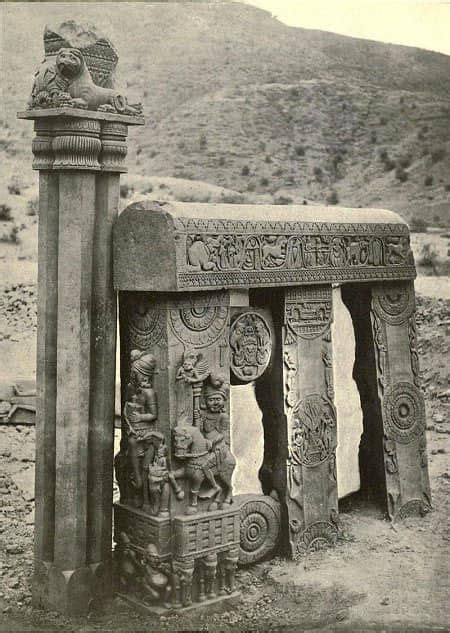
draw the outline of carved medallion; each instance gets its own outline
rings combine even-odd
[[[264,318],[257,313],[253,312],[246,312],[237,317],[231,325],[229,338],[231,351],[231,369],[236,377],[240,380],[246,382],[252,381],[260,377],[266,369],[270,360],[272,348],[272,341],[269,327]]]
[[[337,529],[333,524],[327,521],[318,521],[307,527],[302,534],[300,539],[296,544],[294,558],[298,560],[304,557],[309,551],[316,551],[336,544],[338,534]]]
[[[285,317],[286,329],[285,344],[293,343],[297,336],[306,339],[311,339],[315,338],[326,331],[331,321],[332,300],[331,299],[331,286],[315,286],[310,287],[301,287],[293,289],[288,289],[286,293],[285,310]]]
[[[129,331],[131,347],[146,350],[157,344],[161,338],[164,332],[164,317],[162,312],[157,308],[149,304],[148,300],[143,299],[137,302],[130,311],[129,322]]]
[[[243,503],[240,510],[240,549],[239,560],[241,564],[248,564],[256,562],[263,559],[274,552],[279,540],[281,524],[280,509],[280,504],[268,496],[262,496],[252,495],[249,500]]]
[[[194,347],[204,347],[210,345],[216,341],[222,333],[227,322],[228,314],[228,309],[224,306],[218,306],[204,305],[169,310],[171,326],[175,335],[182,343]]]
[[[411,383],[405,382],[399,382],[387,387],[383,401],[383,405],[385,430],[388,437],[396,440],[402,443],[408,443],[421,435],[425,428],[425,409],[422,395],[418,388]]]
[[[387,290],[385,289],[373,292],[373,307],[379,317],[389,323],[394,325],[402,323],[410,317],[413,312],[415,307],[413,290],[411,284],[397,283],[386,285]]]
[[[336,413],[332,402],[324,396],[312,394],[307,396],[297,404],[293,411],[293,417],[294,423],[291,436],[291,444],[290,451],[292,460],[296,463],[300,463],[306,466],[314,466],[323,462],[333,453],[336,443]]]

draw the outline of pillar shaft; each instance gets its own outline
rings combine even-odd
[[[419,368],[416,335],[414,286],[412,282],[392,282],[373,286],[372,292],[371,318],[376,364],[378,393],[380,398],[384,437],[383,442],[388,514],[392,518],[403,518],[412,514],[421,514],[429,510],[431,505],[431,497],[427,466],[425,428],[425,411],[424,398],[420,388]]]
[[[48,562],[53,560],[54,526],[55,464],[56,410],[57,307],[58,301],[57,283],[58,271],[58,252],[57,248],[59,228],[58,179],[57,175],[47,170],[41,170],[39,178],[39,192],[38,275],[38,311],[37,352],[37,389],[35,503],[35,559]]]
[[[104,420],[113,420],[115,412],[115,364],[116,328],[111,326],[117,320],[116,294],[113,289],[112,272],[112,235],[111,228],[118,209],[120,173],[101,173],[96,175],[96,214],[94,230],[94,242],[96,246],[93,256],[92,299],[95,309],[92,313],[91,334],[92,350],[89,443],[93,454],[99,457],[90,460],[88,474],[88,548],[87,557],[90,564],[102,561],[109,569],[111,556],[112,491],[111,481],[113,464],[111,458],[114,447],[114,427],[105,427]],[[103,515],[99,514],[98,507],[103,508]]]
[[[287,462],[287,488],[286,501],[289,518],[289,538],[292,555],[297,558],[305,554],[310,547],[314,548],[323,543],[334,543],[337,535],[336,528],[338,505],[335,452],[337,439],[336,411],[334,405],[331,335],[332,305],[332,288],[325,286],[306,286],[286,290],[283,336],[283,359],[285,406],[287,418],[289,454]]]
[[[125,171],[127,125],[143,123],[139,118],[95,112],[78,111],[69,108],[25,113],[22,117],[36,119],[36,137],[33,142],[34,168],[40,170],[39,277],[37,364],[36,513],[34,603],[69,614],[85,614],[92,604],[110,594],[112,525],[112,482],[115,384],[116,302],[112,279],[112,225],[118,209],[120,171]]]
[[[58,287],[58,316],[57,395],[55,525],[54,563],[63,570],[71,570],[86,564],[87,532],[87,485],[91,344],[91,315],[92,281],[93,234],[95,205],[95,174],[91,172],[75,173],[61,172],[60,177],[60,201]]]
[[[349,286],[343,288],[343,298],[351,313],[355,330],[356,354],[354,374],[361,397],[364,429],[360,446],[361,490],[366,497],[378,499],[381,495],[391,519],[403,518],[412,514],[422,514],[430,509],[431,502],[426,453],[424,400],[420,387],[415,321],[414,287],[412,282],[395,281],[371,286]]]

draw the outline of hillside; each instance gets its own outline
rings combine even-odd
[[[24,107],[35,69],[42,58],[43,24],[73,17],[94,23],[108,32],[119,50],[118,83],[126,86],[130,94],[143,100],[147,123],[145,130],[131,133],[129,170],[140,175],[168,176],[198,180],[241,192],[269,194],[278,202],[301,201],[338,203],[349,206],[368,205],[392,208],[407,218],[418,214],[433,222],[450,222],[450,57],[413,48],[370,42],[318,31],[288,27],[261,10],[237,3],[215,4],[118,4],[75,5],[3,3],[3,116],[0,125],[0,150],[10,169],[0,177],[4,188],[14,173],[27,184],[33,177],[30,170],[30,124],[15,120],[15,112]]]

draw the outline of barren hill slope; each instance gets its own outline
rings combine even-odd
[[[271,194],[280,201],[307,199],[349,205],[388,206],[408,217],[413,214],[449,218],[450,160],[450,60],[448,56],[412,48],[377,43],[283,25],[264,11],[237,3],[215,4],[157,4],[105,3],[94,5],[25,4],[3,3],[4,29],[4,113],[0,136],[0,149],[16,170],[24,167],[24,179],[29,178],[29,124],[15,121],[15,111],[22,108],[37,64],[42,58],[42,35],[44,23],[72,18],[93,22],[108,32],[120,51],[118,79],[133,95],[143,99],[147,120],[147,128],[132,136],[129,168],[139,174],[188,177],[242,191],[253,190]]]

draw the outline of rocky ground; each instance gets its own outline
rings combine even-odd
[[[193,614],[160,618],[139,615],[118,600],[110,604],[105,612],[93,614],[89,617],[69,620],[55,614],[44,613],[32,608],[30,589],[34,512],[33,505],[34,426],[0,426],[0,558],[1,562],[0,631],[61,631],[222,630],[386,630],[448,630],[450,626],[448,567],[449,560],[450,532],[448,521],[450,476],[448,454],[450,450],[450,394],[447,370],[450,341],[450,300],[418,296],[418,330],[423,384],[426,401],[429,463],[434,510],[427,516],[392,525],[379,510],[367,507],[355,500],[341,500],[342,529],[338,546],[332,550],[311,553],[302,565],[278,558],[238,572],[238,583],[243,596],[235,605],[221,607],[213,613],[199,611]],[[13,350],[16,361],[34,344],[35,314],[35,285],[23,283],[4,288],[0,298],[0,320],[5,326],[0,348]]]

